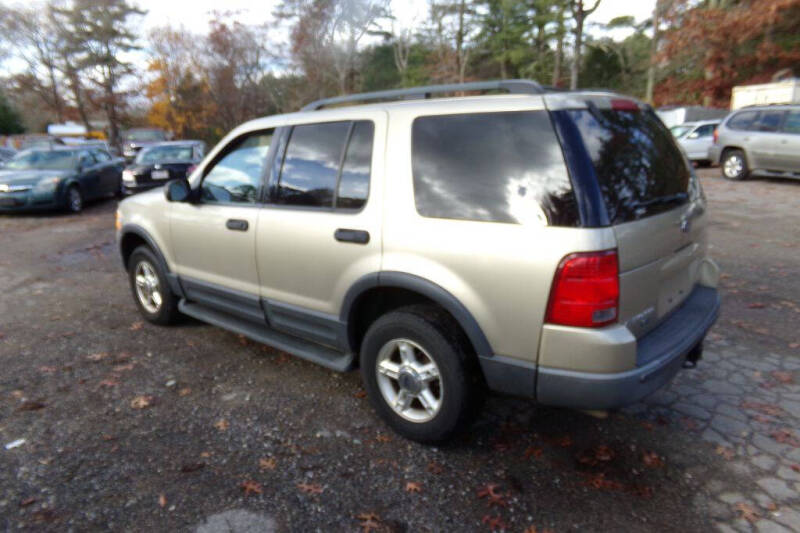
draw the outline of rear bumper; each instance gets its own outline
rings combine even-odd
[[[717,290],[713,288],[698,286],[681,306],[659,326],[637,341],[637,368],[617,373],[601,373],[579,372],[553,368],[539,367],[537,372],[536,393],[537,400],[542,404],[583,409],[609,409],[635,403],[668,383],[681,368],[689,352],[701,342],[718,317],[720,306],[720,299]]]

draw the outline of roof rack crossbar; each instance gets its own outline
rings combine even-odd
[[[542,94],[546,92],[546,88],[532,80],[512,79],[504,80],[436,85],[403,89],[380,91],[341,96],[323,99],[312,102],[303,107],[302,111],[318,110],[324,107],[337,104],[381,100],[420,98],[429,98],[435,94],[454,92],[501,90],[514,94]]]

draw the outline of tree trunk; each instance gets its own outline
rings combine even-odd
[[[651,46],[651,55],[647,73],[646,93],[645,100],[652,105],[654,97],[654,90],[656,67],[658,49],[660,14],[660,4],[661,0],[656,0],[652,19],[653,23],[653,36]]]
[[[461,0],[459,4],[458,19],[458,29],[456,37],[456,64],[458,76],[458,83],[464,83],[464,74],[465,68],[463,55],[464,27],[464,16],[466,0]]]
[[[555,54],[552,81],[552,85],[556,87],[560,85],[563,55],[564,33],[564,8],[561,7],[558,15],[557,38],[557,42]]]
[[[59,94],[55,76],[55,70],[52,65],[47,65],[48,73],[50,84],[50,89],[52,93],[53,104],[56,112],[57,120],[60,123],[64,122],[64,115],[63,104]]]
[[[570,78],[570,89],[575,90],[578,86],[579,70],[581,59],[581,55],[583,32],[584,13],[581,2],[575,16],[576,24],[574,31],[575,37],[574,51],[572,60]]]

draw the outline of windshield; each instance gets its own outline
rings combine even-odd
[[[693,126],[681,125],[671,126],[670,130],[672,134],[675,138],[680,138],[691,130]]]
[[[57,150],[59,151],[26,151],[18,154],[7,162],[2,168],[16,170],[40,169],[47,170],[69,170],[75,168],[75,152],[71,151]]]
[[[686,201],[690,175],[688,165],[668,130],[651,110],[637,110],[601,109],[591,104],[588,109],[570,110],[569,114],[580,132],[595,169],[599,186],[605,201],[611,225],[639,219],[672,209]]]
[[[158,146],[141,151],[136,159],[136,163],[144,164],[168,161],[192,161],[192,146]]]
[[[144,141],[148,142],[153,141],[163,141],[167,139],[163,131],[159,130],[132,130],[127,133],[126,138],[127,141]]]

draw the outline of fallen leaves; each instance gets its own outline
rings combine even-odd
[[[766,308],[766,304],[764,304],[759,302],[755,302],[750,304],[747,306],[749,309],[762,309]]]
[[[361,513],[355,517],[360,521],[359,527],[361,528],[362,533],[371,533],[385,530],[385,528],[381,521],[381,519],[375,512],[369,512],[365,513]]]
[[[367,394],[365,390],[361,389],[352,394],[354,397],[360,399],[366,398]]]
[[[19,502],[19,507],[27,507],[33,504],[37,501],[36,498],[31,497],[23,500]]]
[[[324,492],[324,488],[317,484],[312,483],[310,484],[301,482],[296,484],[296,486],[301,492],[312,495],[316,495],[320,494]]]
[[[109,352],[97,352],[99,353],[94,353],[86,356],[86,359],[92,362],[98,362],[103,360],[109,356]]]
[[[623,485],[619,482],[605,478],[605,473],[600,472],[589,475],[587,479],[583,484],[598,490],[623,490]]]
[[[760,517],[760,515],[756,509],[752,506],[744,502],[738,502],[734,507],[737,512],[739,512],[740,518],[741,518],[751,523],[757,522]]]
[[[391,442],[392,439],[386,434],[382,434],[377,435],[376,440],[377,442],[386,443]]]
[[[765,415],[776,417],[781,416],[785,413],[783,409],[776,405],[751,401],[744,401],[740,404],[740,408],[756,411]]]
[[[214,427],[219,431],[226,431],[229,427],[229,422],[225,419],[221,419],[214,423]]]
[[[141,321],[137,321],[133,323],[132,323],[130,327],[129,328],[130,331],[137,331],[142,329],[144,325],[145,324]]]
[[[182,397],[188,396],[191,392],[191,388],[187,387],[186,387],[184,388],[183,388],[178,391],[178,395]]]
[[[779,371],[774,371],[770,374],[776,381],[782,384],[791,384],[795,381],[793,375],[791,372]]]
[[[484,515],[482,518],[481,522],[489,527],[490,531],[500,531],[505,530],[508,528],[507,524],[503,521],[502,517],[498,515],[494,516]]]
[[[530,446],[525,451],[523,456],[527,459],[533,457],[537,459],[541,458],[543,454],[543,450],[541,448]]]
[[[261,485],[255,481],[249,480],[241,482],[240,487],[246,496],[253,494],[262,494],[263,490]]]
[[[158,499],[158,503],[159,507],[163,508],[165,507],[167,503],[166,497],[163,493],[159,495]]]
[[[570,447],[573,445],[573,441],[571,437],[568,435],[564,435],[554,440],[554,444],[557,446],[564,448]]]
[[[259,459],[259,467],[262,471],[265,470],[274,470],[277,465],[276,459],[272,457],[267,458],[263,458]]]
[[[787,444],[791,446],[796,448],[800,447],[800,440],[791,430],[787,429],[781,429],[771,433],[770,436],[776,441],[782,444]]]
[[[644,451],[642,455],[642,461],[645,466],[652,468],[659,468],[664,466],[664,462],[662,458],[655,452],[651,451]]]
[[[592,449],[586,450],[578,455],[578,462],[585,465],[594,466],[603,462],[610,462],[615,458],[616,454],[613,449],[606,445],[599,445]]]
[[[504,507],[508,507],[507,495],[499,491],[501,485],[494,483],[489,483],[479,490],[477,494],[478,498],[482,499],[486,498],[487,506],[491,507],[495,506]]]
[[[729,461],[733,459],[736,454],[734,450],[728,447],[722,445],[718,445],[715,450],[718,455]]]
[[[98,385],[98,388],[111,388],[116,386],[120,384],[120,383],[117,379],[113,377],[109,377],[100,381]]]
[[[137,396],[131,400],[130,405],[133,409],[144,409],[152,406],[155,402],[155,398],[150,395],[141,395]]]
[[[206,466],[206,462],[196,462],[194,463],[186,463],[181,466],[180,471],[182,473],[190,473],[201,470]]]
[[[412,481],[408,481],[405,486],[405,491],[411,493],[420,493],[422,489],[422,487],[421,483]]]
[[[36,401],[23,401],[17,409],[17,411],[35,411],[40,410],[46,407],[44,403]]]
[[[444,470],[443,466],[433,461],[432,461],[430,462],[429,462],[426,468],[429,473],[436,475],[442,474]]]

